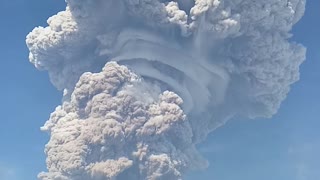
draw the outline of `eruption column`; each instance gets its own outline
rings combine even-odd
[[[167,179],[182,179],[185,171],[205,168],[207,163],[198,152],[195,146],[204,140],[207,135],[230,119],[242,116],[246,118],[271,117],[277,110],[289,91],[290,85],[299,79],[299,67],[305,58],[305,50],[303,46],[289,40],[292,27],[304,14],[305,0],[180,0],[176,1],[160,0],[66,0],[67,6],[65,10],[48,19],[48,27],[37,27],[27,37],[27,45],[30,51],[29,59],[38,69],[48,71],[52,83],[64,93],[62,105],[57,107],[41,130],[50,133],[50,139],[46,147],[48,172],[40,173],[39,178],[43,180],[61,180],[116,179],[120,180]]]

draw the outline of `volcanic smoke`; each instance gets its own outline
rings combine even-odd
[[[64,92],[62,104],[56,108],[41,130],[48,132],[51,138],[45,148],[47,168],[48,172],[41,172],[37,177],[42,180],[174,180],[183,179],[187,171],[206,168],[208,164],[198,151],[196,145],[205,140],[206,136],[228,120],[241,117],[246,118],[270,117],[275,114],[290,89],[290,85],[299,80],[299,67],[305,59],[305,47],[290,40],[292,27],[304,14],[305,0],[175,0],[66,0],[66,10],[48,18],[48,27],[37,27],[27,37],[26,42],[30,51],[29,59],[38,69],[47,71],[54,86]]]

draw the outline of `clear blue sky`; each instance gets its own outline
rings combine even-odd
[[[239,120],[230,122],[210,135],[206,143],[200,147],[212,165],[207,171],[191,174],[191,179],[214,180],[320,180],[320,118],[320,69],[320,22],[320,0],[308,0],[307,9],[305,16],[294,29],[294,39],[308,47],[307,61],[301,66],[301,80],[293,86],[288,98],[283,104],[279,112],[274,118],[266,120]],[[34,180],[39,171],[45,170],[45,158],[43,150],[48,137],[45,133],[40,132],[39,128],[47,119],[49,115],[60,102],[61,93],[56,91],[49,81],[46,73],[37,71],[28,61],[28,51],[25,45],[25,36],[36,26],[45,26],[48,17],[65,8],[64,0],[0,0],[1,23],[0,34],[0,45],[2,61],[0,81],[2,84],[0,89],[2,102],[0,106],[1,119],[0,132],[0,180]]]

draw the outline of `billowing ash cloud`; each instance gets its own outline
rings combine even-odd
[[[48,19],[49,26],[35,28],[27,37],[26,41],[30,52],[29,59],[38,69],[48,71],[52,83],[60,90],[64,90],[63,103],[52,114],[42,129],[52,135],[46,147],[48,172],[40,173],[39,178],[45,180],[77,179],[182,179],[184,172],[194,169],[204,168],[207,164],[197,152],[195,145],[203,141],[207,134],[222,125],[231,118],[243,116],[248,118],[269,117],[276,112],[294,82],[299,79],[299,67],[305,58],[305,51],[304,47],[289,40],[292,27],[304,14],[305,0],[179,0],[175,1],[159,0],[67,0],[67,9]]]
[[[113,179],[117,178],[122,179],[156,179],[162,178],[171,179],[177,179],[181,177],[181,171],[185,170],[187,166],[197,160],[189,157],[198,157],[192,142],[192,130],[189,122],[181,108],[182,100],[179,96],[172,92],[166,91],[161,93],[159,87],[144,82],[135,74],[131,72],[125,67],[114,63],[107,63],[101,73],[84,73],[77,84],[70,100],[65,102],[60,106],[55,111],[42,129],[51,133],[51,139],[45,148],[48,155],[49,173],[42,173],[39,177],[43,179]]]

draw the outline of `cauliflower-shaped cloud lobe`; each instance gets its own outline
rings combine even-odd
[[[182,100],[177,94],[169,91],[160,92],[158,87],[146,83],[136,75],[123,66],[112,62],[106,64],[101,73],[83,73],[71,96],[71,100],[58,107],[47,122],[41,129],[50,133],[51,138],[46,147],[48,169],[50,173],[42,173],[38,176],[42,179],[116,179],[145,179],[157,179],[161,178],[170,179],[180,179],[184,171],[194,163],[203,163],[200,158],[197,162],[189,157],[196,157],[197,153],[192,144],[192,130],[189,122],[181,108]]]

